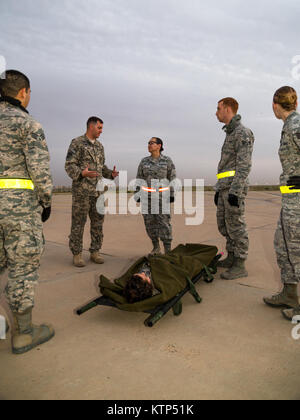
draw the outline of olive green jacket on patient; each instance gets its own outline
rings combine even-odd
[[[142,258],[132,265],[126,273],[112,283],[109,279],[102,275],[100,277],[100,281],[99,285],[102,295],[111,299],[115,302],[118,308],[127,311],[141,312],[154,309],[157,306],[165,303],[182,291],[189,284],[187,278],[192,279],[201,272],[204,267],[209,265],[216,255],[219,250],[214,246],[195,244],[189,244],[185,245],[180,245],[172,251],[166,255],[151,256]],[[150,263],[153,283],[155,287],[160,293],[142,301],[131,304],[128,303],[123,295],[123,291],[127,281],[132,277],[147,260]]]

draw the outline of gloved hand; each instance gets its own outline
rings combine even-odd
[[[291,190],[296,189],[300,189],[300,176],[293,176],[291,177],[290,177],[287,183],[287,186],[292,186],[295,188],[291,188]]]
[[[232,206],[240,208],[239,207],[238,196],[237,196],[233,194],[229,194],[228,199],[229,204]]]
[[[51,212],[51,205],[50,207],[44,208],[43,209],[42,216],[41,214],[42,222],[44,223],[49,219]]]
[[[214,201],[215,205],[218,206],[219,192],[216,192],[215,194]]]
[[[174,203],[175,201],[175,197],[174,196],[170,196],[170,203]]]

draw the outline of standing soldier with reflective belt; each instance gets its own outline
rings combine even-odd
[[[300,279],[300,114],[296,112],[298,104],[297,99],[297,95],[294,89],[290,87],[283,87],[276,91],[273,100],[273,110],[276,118],[283,120],[284,123],[280,145],[279,154],[283,170],[280,180],[282,197],[282,208],[274,243],[278,262],[281,272],[281,278],[283,285],[283,290],[278,294],[271,297],[265,297],[264,302],[273,307],[290,308],[283,310],[284,317],[290,320],[296,315],[300,315],[300,310],[297,290]]]
[[[82,256],[84,229],[87,219],[88,214],[91,222],[91,236],[90,257],[93,262],[100,265],[104,262],[99,253],[102,246],[103,238],[103,231],[104,215],[98,213],[96,209],[96,204],[100,194],[96,189],[98,182],[103,177],[113,179],[117,177],[119,173],[114,170],[109,170],[105,164],[104,146],[97,140],[101,135],[103,128],[103,121],[97,117],[90,117],[87,123],[87,130],[85,134],[73,140],[72,141],[67,154],[65,166],[66,172],[73,181],[72,186],[72,220],[71,233],[69,237],[69,246],[73,256],[73,264],[77,267],[84,267],[85,263]]]
[[[54,337],[54,330],[50,325],[32,326],[32,310],[34,306],[35,287],[38,281],[38,271],[40,264],[40,259],[44,246],[44,241],[42,223],[49,218],[51,210],[51,200],[53,185],[49,165],[49,154],[43,130],[40,124],[29,115],[26,109],[30,100],[30,83],[27,77],[18,71],[9,70],[0,81],[0,91],[1,95],[0,104],[0,274],[8,267],[8,282],[5,293],[14,318],[15,327],[12,339],[12,352],[18,354],[24,353]]]
[[[164,149],[162,140],[154,136],[148,143],[148,149],[151,155],[142,159],[137,171],[137,179],[140,184],[143,216],[147,233],[151,240],[153,245],[152,255],[159,254],[161,250],[160,248],[159,239],[163,242],[165,253],[171,251],[172,233],[170,206],[170,202],[174,202],[174,187],[170,183],[176,179],[176,169],[171,159],[161,153]]]
[[[252,156],[254,141],[254,137],[252,131],[241,124],[241,116],[237,114],[239,105],[235,99],[231,98],[226,98],[219,101],[216,115],[219,121],[226,124],[223,129],[226,133],[226,138],[222,150],[221,160],[218,167],[218,181],[216,185],[215,203],[217,207],[217,219],[219,232],[226,238],[226,247],[228,255],[226,259],[219,262],[220,267],[228,268],[228,270],[221,274],[221,278],[229,280],[249,276],[244,266],[248,255],[249,242],[247,228],[245,218],[245,199],[248,192],[249,184],[248,178],[252,164]]]

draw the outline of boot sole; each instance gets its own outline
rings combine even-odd
[[[15,354],[23,354],[33,349],[38,346],[43,344],[49,341],[55,336],[55,332],[53,332],[50,336],[43,340],[41,340],[34,344],[35,345],[26,346],[22,348],[18,349],[12,348],[12,353]]]
[[[224,280],[233,280],[237,279],[244,278],[248,277],[248,273],[246,271],[246,273],[239,275],[237,275],[229,277],[225,277],[223,273],[222,273],[220,277]]]
[[[263,299],[264,303],[269,306],[275,308],[292,309],[294,309],[298,306],[294,306],[286,304],[275,304],[265,301],[265,299]]]

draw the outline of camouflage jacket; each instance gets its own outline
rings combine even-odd
[[[147,182],[148,187],[151,187],[151,180],[157,180],[161,181],[163,180],[167,180],[170,182],[176,179],[176,171],[175,166],[172,160],[168,157],[161,154],[159,158],[157,159],[152,158],[151,156],[143,158],[138,168],[137,179],[143,180]]]
[[[72,186],[72,193],[94,196],[98,196],[100,194],[96,190],[97,182],[103,178],[113,179],[112,174],[112,170],[109,170],[105,164],[104,146],[97,140],[94,143],[89,140],[86,135],[84,135],[72,140],[66,159],[65,168],[66,172],[73,181]],[[90,170],[96,171],[99,173],[99,177],[93,178],[82,177],[82,171],[88,167],[88,165]]]
[[[27,113],[22,110],[17,106],[11,104],[3,100],[0,104],[0,178],[13,179],[32,179],[35,188],[34,191],[30,190],[24,190],[24,194],[33,195],[33,200],[39,202],[45,207],[49,207],[51,204],[53,185],[50,169],[50,160],[49,153],[45,138],[44,132],[41,125],[37,122]],[[13,197],[17,190],[1,190],[1,198],[4,192],[6,196]]]
[[[236,172],[234,177],[228,177],[221,179],[219,179],[214,190],[219,191],[229,189],[229,193],[236,195],[239,197],[243,197],[247,194],[249,183],[248,178],[252,165],[252,156],[254,141],[254,136],[251,130],[245,127],[241,123],[241,115],[236,115],[229,124],[223,127],[223,129],[227,135],[222,150],[221,159],[218,168],[218,174],[230,171],[234,171]]]
[[[283,128],[281,140],[280,145],[279,154],[283,170],[280,179],[280,184],[283,186],[287,184],[289,177],[294,176],[300,176],[300,114],[296,112],[292,112],[285,121]]]

